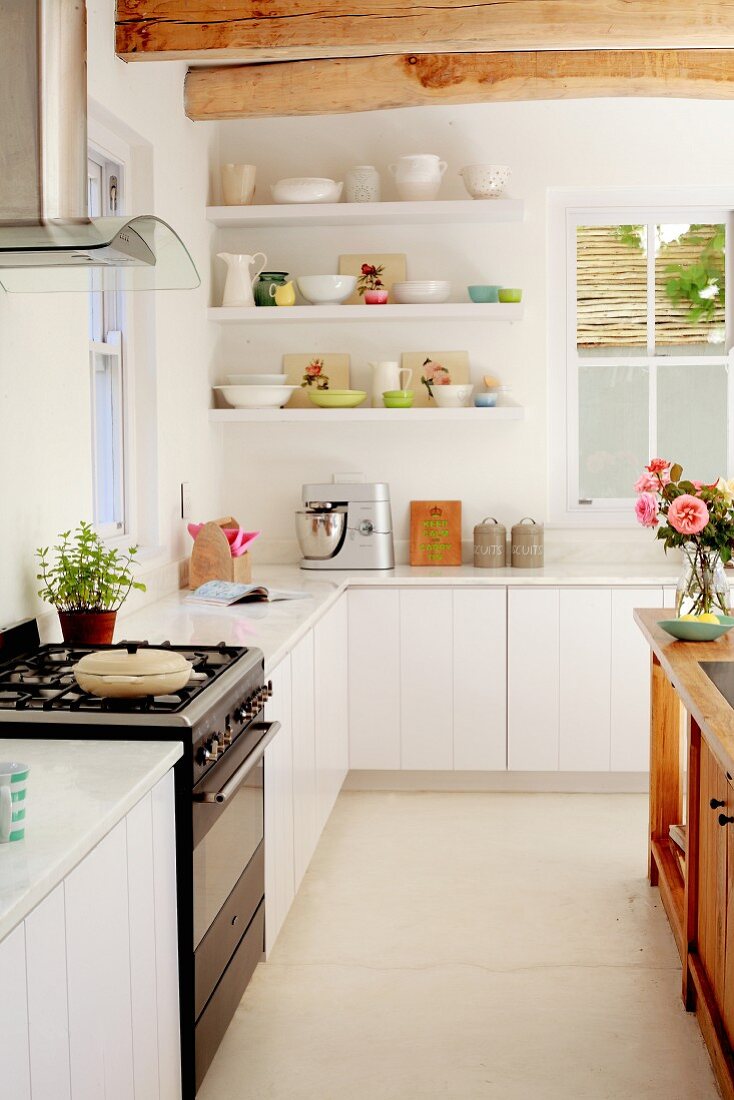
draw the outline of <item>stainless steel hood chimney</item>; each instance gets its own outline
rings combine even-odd
[[[152,216],[89,218],[87,201],[86,0],[0,0],[0,284],[8,291],[53,291],[114,289],[131,290],[197,287],[201,280],[183,242],[166,223]]]

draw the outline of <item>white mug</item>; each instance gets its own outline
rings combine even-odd
[[[26,819],[26,798],[27,782],[30,770],[29,765],[14,761],[0,762],[0,844],[24,839]]]
[[[223,201],[224,205],[250,205],[254,197],[256,173],[256,166],[247,164],[223,164],[221,170]]]

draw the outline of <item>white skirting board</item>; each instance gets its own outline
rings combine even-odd
[[[435,771],[350,770],[343,785],[343,791],[397,791],[476,792],[552,793],[646,793],[649,787],[649,774],[645,772],[533,772]]]

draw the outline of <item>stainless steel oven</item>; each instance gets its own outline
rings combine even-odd
[[[196,1054],[196,1089],[200,1085],[264,948],[264,752],[279,728],[279,722],[251,724],[246,733],[205,776],[193,790],[193,872],[195,1040]]]

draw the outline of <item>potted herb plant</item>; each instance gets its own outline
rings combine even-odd
[[[365,304],[379,305],[387,303],[388,297],[388,292],[385,288],[381,278],[384,271],[384,265],[375,266],[364,262],[361,266],[361,272],[358,278],[358,295],[364,297]]]
[[[134,580],[131,566],[138,547],[130,547],[127,552],[107,548],[90,524],[81,521],[74,532],[66,531],[58,536],[59,542],[52,548],[38,548],[36,552],[40,570],[36,577],[42,585],[37,594],[57,609],[64,639],[67,643],[104,644],[112,641],[117,611],[133,588],[145,592],[145,584]]]

